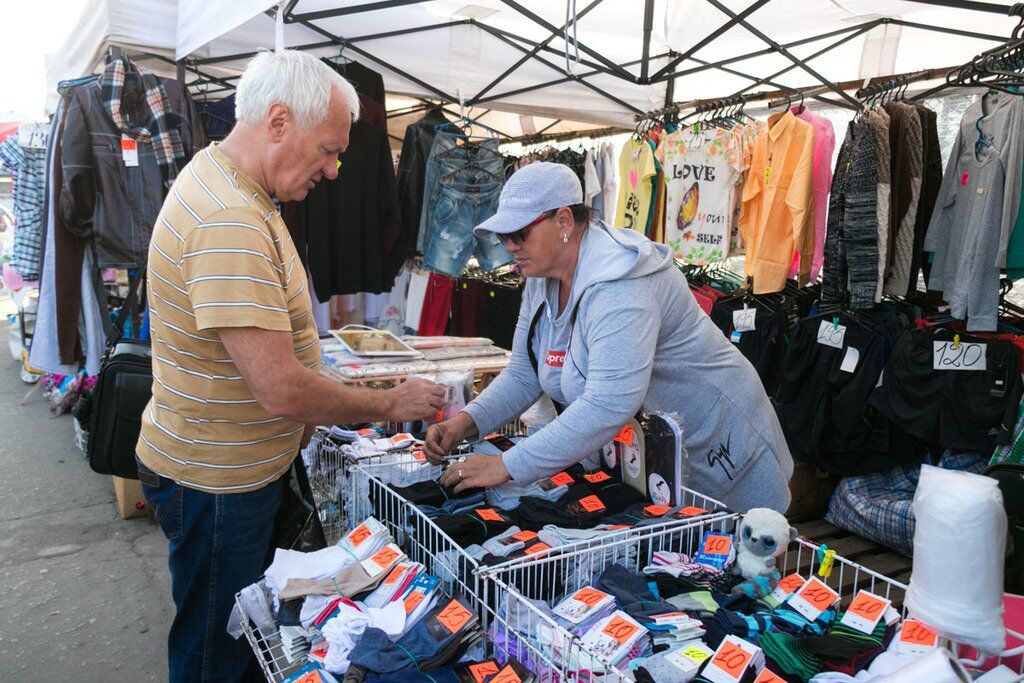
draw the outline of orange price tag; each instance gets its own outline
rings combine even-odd
[[[596,495],[590,495],[579,500],[580,503],[585,511],[590,512],[595,512],[604,510],[606,506],[603,503]]]
[[[533,531],[527,530],[525,531],[521,531],[517,533],[512,535],[511,539],[512,538],[518,541],[525,542],[531,541],[538,538],[538,534]]]
[[[814,576],[790,599],[790,605],[808,619],[814,621],[825,610],[830,608],[839,599],[837,593]]]
[[[372,535],[372,533],[365,523],[364,523],[351,532],[348,537],[349,542],[356,548],[360,545],[368,538]]]
[[[601,483],[610,480],[611,476],[605,472],[600,471],[593,473],[584,475],[584,477],[588,482],[595,483]]]
[[[709,534],[706,538],[703,549],[703,553],[707,555],[727,555],[730,551],[732,543],[732,537],[724,535]]]
[[[407,615],[412,613],[423,600],[425,596],[422,592],[416,591],[407,596],[403,601]]]
[[[487,677],[499,672],[497,663],[491,659],[487,661],[470,665],[468,670],[475,683],[483,683]]]
[[[881,615],[886,606],[886,601],[874,595],[864,591],[860,591],[848,609],[849,612],[868,619],[872,619]]]
[[[296,680],[296,683],[322,683],[323,680],[319,674],[315,671],[309,671],[300,678]]]
[[[616,442],[626,444],[630,444],[634,441],[635,435],[634,429],[630,426],[626,424],[612,440]]]
[[[438,622],[440,623],[453,634],[457,633],[472,617],[472,613],[456,600],[453,599],[445,608],[438,613],[437,618]]]
[[[709,664],[719,669],[735,680],[739,681],[754,655],[733,642],[727,640],[722,643]]]
[[[686,506],[677,511],[675,516],[680,518],[687,517],[696,517],[709,511],[706,509],[694,506]]]
[[[137,149],[137,143],[135,139],[127,137],[121,137],[121,149],[124,151],[131,151]]]
[[[572,477],[572,476],[565,472],[560,472],[550,478],[551,483],[557,486],[569,485],[573,484],[575,480]]]
[[[754,683],[785,683],[784,679],[781,678],[766,668],[757,676]]]
[[[413,452],[413,459],[419,461],[426,461],[426,457],[424,452],[422,450],[418,450]]]
[[[371,560],[383,568],[389,567],[400,555],[393,547],[386,546],[371,557]]]
[[[938,637],[936,632],[924,624],[913,619],[908,619],[904,621],[899,641],[899,644],[903,644],[925,648],[933,648],[937,646],[938,642]]]
[[[778,586],[784,591],[786,595],[790,594],[800,589],[805,584],[805,580],[796,572],[785,577],[779,581]]]
[[[616,640],[620,645],[626,643],[638,630],[637,626],[621,617],[615,616],[602,631]]]
[[[542,552],[548,550],[550,550],[550,546],[543,542],[539,542],[535,544],[524,550],[526,554],[530,555]]]
[[[485,508],[481,509],[477,509],[476,512],[481,518],[487,521],[504,522],[505,520],[502,516],[493,509],[489,508]]]
[[[664,515],[672,509],[668,506],[662,505],[649,505],[644,508],[643,511],[653,517],[660,517]]]
[[[496,674],[488,683],[521,683],[522,679],[520,677],[514,670],[510,664]]]
[[[627,529],[633,528],[629,525],[621,524],[615,525],[608,525],[603,528],[607,531]]]
[[[386,578],[383,583],[387,585],[393,584],[399,580],[406,570],[406,567],[399,565],[392,569],[390,573]]]
[[[609,597],[609,595],[601,591],[591,588],[583,588],[572,596],[573,599],[591,608],[603,600]]]

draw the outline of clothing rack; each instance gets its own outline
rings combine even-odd
[[[608,127],[598,129],[552,133],[539,133],[502,140],[501,145],[515,143],[526,145],[548,142],[559,142],[579,139],[598,138],[630,132],[630,129],[615,127]]]

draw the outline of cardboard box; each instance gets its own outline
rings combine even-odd
[[[112,476],[119,513],[123,519],[130,519],[151,516],[149,505],[145,501],[139,481]]]

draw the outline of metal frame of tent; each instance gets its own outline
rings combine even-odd
[[[808,63],[875,28],[887,24],[1001,43],[1009,37],[885,17],[780,44],[747,20],[772,0],[755,0],[740,12],[733,11],[720,0],[704,0],[725,16],[725,22],[682,53],[672,50],[656,55],[650,54],[655,0],[643,0],[643,38],[641,59],[620,63],[612,61],[576,38],[570,28],[605,0],[592,0],[561,26],[552,24],[516,0],[500,1],[550,34],[539,42],[490,25],[478,19],[468,18],[359,36],[337,36],[318,24],[319,20],[422,3],[431,0],[378,0],[352,6],[309,12],[300,12],[301,0],[288,0],[282,11],[284,24],[298,24],[324,37],[322,41],[289,46],[289,50],[310,50],[339,47],[386,68],[434,95],[417,98],[422,104],[388,113],[389,118],[418,112],[438,105],[479,106],[494,101],[571,82],[579,83],[641,118],[650,115],[586,79],[602,73],[638,85],[666,84],[665,109],[677,111],[699,105],[703,100],[673,104],[675,79],[712,69],[751,81],[749,85],[725,98],[766,99],[779,94],[804,92],[808,97],[826,104],[859,110],[860,102],[848,91],[860,86],[831,81]],[[461,25],[474,26],[523,54],[518,60],[474,94],[462,100],[385,61],[359,46],[366,41],[422,33]],[[565,71],[548,58],[549,53],[563,58],[566,53],[549,45],[558,38],[582,54],[578,63],[590,70],[503,92],[494,92],[507,77],[532,59],[557,71]],[[188,87],[213,95],[232,91],[238,76],[216,77],[202,68],[255,56],[256,51],[203,58],[188,58],[177,62],[179,79],[195,75]],[[738,25],[767,47],[711,62],[695,57],[695,53]],[[1024,3],[1008,5],[978,0],[909,0],[914,3],[1008,16],[1024,17]],[[736,69],[733,64],[772,53],[783,56],[791,64],[762,78]],[[794,69],[802,69],[819,83],[807,88],[789,88],[776,80]],[[830,38],[837,39],[801,60],[791,49]],[[542,139],[546,131],[561,121],[557,120],[534,135],[515,138],[501,134],[505,140]],[[762,84],[778,89],[768,93],[750,92]],[[668,59],[667,63],[654,71],[654,62]],[[275,6],[265,13],[274,18],[279,10]],[[576,136],[591,135],[593,131],[580,130]],[[557,133],[562,140],[572,133]],[[170,63],[167,57],[149,55]],[[629,70],[639,65],[639,74]]]

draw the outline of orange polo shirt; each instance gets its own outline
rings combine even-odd
[[[814,242],[813,171],[814,128],[788,111],[774,121],[770,121],[768,129],[759,134],[754,145],[750,170],[743,188],[742,209],[739,226],[743,238],[748,247],[744,274],[753,278],[754,294],[775,292],[783,290],[797,248],[802,253],[813,253]],[[808,281],[811,259],[801,259],[799,281],[801,285]]]

